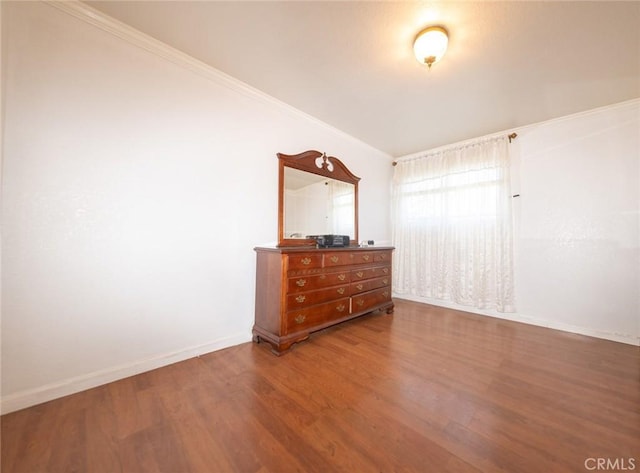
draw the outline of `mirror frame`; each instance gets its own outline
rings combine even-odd
[[[284,173],[285,167],[296,169],[329,178],[349,183],[354,185],[354,234],[350,244],[357,245],[358,239],[358,183],[360,178],[354,175],[339,159],[332,156],[327,157],[325,153],[314,150],[310,150],[296,155],[288,155],[281,153],[277,153],[279,164],[278,218],[278,247],[295,246],[315,246],[317,242],[313,239],[290,239],[284,238]],[[322,158],[318,166],[318,158]]]

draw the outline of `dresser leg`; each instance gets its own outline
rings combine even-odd
[[[391,306],[386,309],[386,313],[389,314],[393,314],[394,310],[394,305],[392,304]]]
[[[256,343],[260,343],[265,342],[269,344],[271,352],[276,355],[280,356],[288,352],[294,344],[305,340],[309,338],[309,333],[304,333],[294,338],[282,341],[283,340],[273,340],[268,337],[259,334],[254,332],[252,336],[252,340]]]
[[[264,338],[259,340],[269,343],[271,352],[277,356],[280,356],[290,351],[291,347],[295,342],[277,343]]]
[[[271,346],[271,350],[275,355],[280,356],[288,352],[293,344],[293,342],[288,343],[274,344],[272,342]]]

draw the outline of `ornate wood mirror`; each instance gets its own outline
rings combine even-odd
[[[338,159],[314,150],[310,150],[296,155],[277,154],[279,162],[278,231],[278,246],[314,246],[316,241],[307,237],[311,235],[349,235],[352,244],[358,244],[358,182],[360,178],[353,175],[345,165]]]

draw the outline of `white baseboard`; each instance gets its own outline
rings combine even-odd
[[[576,326],[555,321],[547,320],[516,313],[502,313],[494,311],[485,311],[470,307],[458,305],[450,302],[410,295],[400,295],[394,294],[393,298],[403,299],[472,313],[543,327],[612,341],[638,346],[640,346],[640,337],[631,335],[621,334],[606,332],[586,327]]]
[[[0,401],[0,413],[5,414],[29,407],[82,391],[158,368],[225,348],[251,341],[251,336],[246,334],[239,334],[234,336],[222,338],[205,344],[192,347],[113,367],[39,387],[14,393],[4,397]]]

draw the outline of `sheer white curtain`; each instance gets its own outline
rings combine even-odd
[[[512,215],[511,210],[509,146],[506,137],[483,140],[426,154],[422,157],[398,160],[394,173],[392,199],[392,237],[395,248],[393,285],[395,293],[445,300],[480,309],[494,309],[501,312],[514,312]]]

